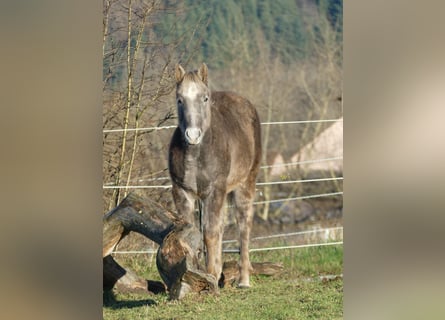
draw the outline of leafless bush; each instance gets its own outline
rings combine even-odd
[[[104,0],[103,54],[104,58],[104,82],[103,129],[122,129],[124,131],[104,133],[103,146],[103,173],[104,183],[116,186],[124,186],[124,189],[113,189],[104,191],[104,210],[111,209],[129,192],[128,185],[137,184],[140,180],[155,177],[166,168],[166,133],[153,130],[137,131],[142,127],[155,127],[174,123],[172,119],[174,114],[171,96],[174,86],[172,79],[174,65],[179,60],[188,61],[195,51],[199,40],[176,35],[173,29],[159,37],[153,30],[166,16],[172,16],[177,20],[184,19],[184,9],[180,2],[165,8],[165,1],[153,0]],[[205,27],[197,24],[196,28]]]
[[[171,7],[164,7],[165,1],[153,0],[104,0],[104,90],[103,129],[152,127],[175,124],[173,66],[178,60],[185,64],[196,59],[196,48],[201,42],[193,36],[204,33],[195,31],[206,27],[206,21],[200,20],[193,29],[176,32],[181,26],[180,20],[188,18],[182,1],[171,1]],[[235,26],[229,38],[230,43],[221,43],[221,50],[231,50],[231,56],[237,58],[226,62],[224,68],[220,69],[210,67],[210,85],[212,89],[235,91],[245,96],[255,104],[263,122],[276,121],[334,119],[342,117],[342,45],[339,39],[339,31],[325,13],[310,7],[305,24],[309,39],[306,50],[312,53],[307,58],[284,62],[271,51],[271,45],[260,31],[254,37],[243,31],[242,24]],[[103,168],[104,184],[127,186],[145,184],[170,184],[169,180],[148,180],[167,177],[167,151],[171,130],[150,130],[105,133],[103,143]],[[330,125],[324,123],[312,124],[263,126],[263,164],[267,164],[271,154],[280,154],[286,162],[299,150]],[[296,184],[283,188],[268,186],[259,189],[258,200],[270,200],[280,191],[289,195],[302,194],[308,190],[308,186]],[[104,196],[104,209],[108,210],[116,205],[130,189],[105,189]],[[145,189],[138,191],[150,197],[166,203],[170,202],[169,189]],[[176,17],[170,33],[157,35],[153,30],[165,16]],[[287,170],[279,179],[298,179],[310,174],[297,170]],[[278,178],[271,177],[269,168],[261,171],[258,180],[267,182]],[[268,218],[270,206],[256,207],[256,213],[264,219]],[[319,190],[332,189],[332,184],[326,187],[318,186]],[[341,183],[334,184],[337,190],[341,190]],[[322,174],[333,176],[334,172]]]

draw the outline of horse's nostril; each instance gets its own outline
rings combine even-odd
[[[200,141],[201,136],[202,132],[199,128],[188,128],[187,130],[186,128],[185,134],[187,142],[191,144],[198,144]]]

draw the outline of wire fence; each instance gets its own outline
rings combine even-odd
[[[177,127],[177,125],[171,125],[167,126],[162,126],[148,127],[138,128],[116,129],[103,129],[103,133],[114,133],[129,132],[152,131],[159,130],[172,129]],[[272,125],[281,124],[279,125],[288,124],[297,124],[320,123],[324,123],[342,121],[344,119],[340,118],[338,119],[313,120],[303,120],[291,121],[269,122],[262,122],[261,125]]]
[[[272,185],[287,184],[299,183],[318,182],[328,181],[343,180],[343,177],[335,177],[331,178],[323,178],[313,179],[291,180],[285,180],[266,182],[260,182],[256,183],[256,186]],[[148,188],[159,188],[163,189],[166,188],[170,188],[173,186],[170,184],[168,185],[137,185],[121,186],[107,185],[103,186],[103,189],[121,189],[126,188],[130,189],[141,188],[141,189]],[[165,180],[166,180],[170,178],[166,178]]]
[[[335,231],[343,230],[343,227],[333,227],[331,228],[321,228],[309,230],[292,232],[290,233],[285,233],[272,235],[256,237],[252,238],[251,241],[254,242],[260,240],[267,240],[279,238],[285,238],[293,236],[305,235],[324,232],[322,233],[329,233]],[[237,240],[225,240],[221,242],[224,244],[235,243],[239,241]]]
[[[313,182],[328,181],[339,180],[343,180],[343,177],[335,177],[331,178],[308,179],[298,180],[283,180],[272,182],[261,182],[255,184],[258,186],[264,185],[281,184],[298,183]],[[292,166],[305,163],[310,163],[326,161],[339,160],[343,159],[343,157],[336,157],[332,158],[327,158],[325,159],[311,160],[279,164],[259,167],[262,168],[269,168],[283,166]],[[170,188],[172,185],[137,185],[121,186],[117,186],[109,184],[110,185],[104,185],[102,189],[113,189],[130,188],[128,189],[135,188]],[[170,180],[170,177],[158,177],[160,178],[155,178],[143,180],[139,179],[139,181],[155,181]]]
[[[343,227],[334,227],[332,228],[321,228],[317,229],[293,232],[289,233],[279,234],[257,237],[251,239],[251,243],[260,240],[267,240],[279,238],[287,238],[295,236],[312,234],[317,233],[325,233],[325,238],[331,238],[331,236],[326,236],[330,234],[335,231],[340,231],[341,235],[340,238],[342,238]],[[291,245],[276,246],[270,247],[265,247],[251,248],[248,252],[255,252],[270,251],[290,249],[296,249],[316,247],[329,246],[342,245],[344,241],[326,241],[326,242]],[[113,254],[156,254],[158,249],[149,248],[145,248],[147,249],[136,250],[118,251],[114,251]],[[240,253],[239,248],[224,248],[222,253]],[[221,243],[225,244],[238,243],[238,240],[225,240]]]
[[[271,247],[257,248],[249,249],[249,252],[273,251],[275,250],[296,249],[327,246],[336,245],[342,245],[344,241],[340,241],[336,242],[331,242],[311,244],[296,245],[286,246]],[[145,250],[137,250],[119,251],[115,251],[111,253],[113,254],[156,254],[158,250],[152,249],[147,249]],[[240,253],[240,249],[223,249],[222,252],[225,253]]]
[[[336,192],[319,194],[308,195],[296,197],[270,200],[260,201],[253,202],[253,205],[265,204],[270,203],[276,203],[299,200],[316,198],[341,195],[344,193],[341,190],[340,192]]]
[[[251,248],[249,252],[269,251],[291,249],[342,245],[343,241],[328,241],[324,242],[267,247]],[[258,182],[256,186],[262,186],[286,184],[311,183],[343,180],[343,177],[333,177],[331,178],[303,179],[295,180],[287,180]],[[277,203],[298,200],[343,195],[343,191],[334,192],[308,195],[286,198],[261,201],[257,201],[252,204],[259,205],[269,203]],[[282,234],[278,234],[252,238],[251,241],[279,238],[286,238],[294,236],[322,232],[326,233],[335,230],[343,230],[343,227],[331,228],[308,230]],[[288,167],[314,163],[342,160],[343,156],[334,157],[299,161],[295,162],[266,165],[259,167],[262,169],[266,169],[278,167]],[[134,185],[118,186],[110,184],[103,185],[103,189],[168,189],[172,187],[172,184],[164,185]],[[104,129],[103,133],[137,132],[172,129],[177,127],[175,124],[170,126],[147,127],[141,128],[119,129]],[[276,125],[320,123],[343,121],[341,117],[340,119],[317,120],[282,121],[280,122],[262,122],[261,125]],[[114,251],[113,254],[154,254],[158,251],[152,248],[142,249],[143,250]],[[168,177],[157,177],[159,178],[138,179],[138,182],[149,181],[165,181],[171,179]],[[223,253],[239,253],[239,248],[224,248]],[[225,240],[223,244],[235,243],[239,240]],[[165,169],[158,172],[163,172],[168,169]]]
[[[302,164],[316,163],[330,161],[341,160],[344,158],[341,156],[337,157],[335,157],[319,159],[307,160],[294,162],[288,163],[279,164],[267,165],[261,166],[260,169],[273,168],[277,167],[290,166],[294,166]]]
[[[336,157],[308,160],[279,164],[265,165],[260,167],[260,169],[264,169],[289,166],[296,166],[302,164],[306,164],[330,161],[341,160],[344,158],[341,156]],[[268,122],[262,122],[261,125],[274,125],[297,124],[320,123],[325,123],[343,121],[343,118],[337,119],[307,120],[286,121]],[[110,184],[105,184],[102,189],[166,189],[171,188],[171,185],[132,185],[118,186]],[[141,128],[113,129],[104,129],[102,133],[114,133],[125,132],[162,130],[176,128],[176,125],[170,125],[168,126],[149,127]],[[293,181],[260,182],[256,184],[257,186],[279,184],[314,182],[336,180],[340,180],[344,177],[334,177],[335,178],[301,180]],[[168,177],[161,177],[150,180],[153,181],[168,180]]]
[[[343,240],[338,242],[333,242],[321,243],[313,244],[295,245],[287,246],[271,247],[259,248],[249,249],[249,252],[271,251],[277,250],[292,249],[302,248],[317,247],[335,245],[339,245],[343,244]],[[239,249],[226,249],[222,251],[225,253],[240,253]]]

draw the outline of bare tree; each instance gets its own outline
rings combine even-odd
[[[197,57],[196,50],[201,42],[196,38],[207,24],[206,17],[201,17],[191,29],[183,30],[181,21],[190,17],[183,2],[152,0],[104,0],[104,76],[104,100],[103,129],[123,129],[122,131],[105,133],[103,143],[104,165],[103,169],[104,183],[124,188],[104,191],[104,212],[116,206],[132,185],[148,179],[163,179],[167,177],[167,145],[172,131],[166,130],[137,130],[142,128],[176,124],[172,107],[174,83],[172,79],[173,66],[178,60],[185,64]],[[228,43],[221,43],[221,49],[234,59],[226,61],[223,69],[211,68],[210,84],[212,89],[237,91],[252,101],[259,111],[262,122],[297,120],[313,120],[342,117],[341,103],[337,98],[341,96],[342,76],[342,47],[338,30],[321,7],[311,6],[307,11],[305,23],[309,40],[304,49],[311,53],[306,58],[284,63],[271,49],[271,44],[259,30],[254,37],[245,29],[242,15],[236,17],[237,22],[229,32]],[[315,124],[263,126],[263,164],[267,164],[268,152],[280,153],[286,161],[330,124]],[[163,189],[154,191],[144,189],[144,195],[161,199],[169,199],[169,190]],[[262,200],[271,200],[279,187],[275,186],[262,186]],[[306,172],[286,171],[279,179],[299,178]],[[168,20],[173,17],[170,27],[161,34],[155,31],[159,24]],[[265,220],[269,217],[269,206],[257,207],[257,214]],[[267,182],[275,179],[266,168],[260,174],[259,181]],[[302,193],[302,184],[286,189],[289,194]],[[159,184],[169,184],[168,179],[151,181]]]
[[[166,153],[161,156],[156,153],[165,152],[165,139],[161,146],[155,130],[140,130],[141,127],[156,127],[166,124],[173,124],[172,104],[168,102],[174,88],[172,74],[174,65],[178,60],[188,61],[196,51],[199,39],[178,35],[173,29],[160,35],[154,30],[168,17],[178,20],[184,19],[184,8],[179,3],[166,8],[165,1],[155,0],[104,0],[104,8],[103,52],[104,58],[104,90],[103,127],[107,130],[117,129],[117,131],[108,131],[104,132],[103,147],[104,166],[103,171],[104,183],[118,187],[104,192],[104,209],[108,210],[117,205],[128,192],[130,185],[134,183],[134,179],[142,175],[149,176],[166,168]],[[201,28],[205,25],[198,25],[194,28]]]

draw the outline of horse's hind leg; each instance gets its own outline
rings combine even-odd
[[[233,198],[234,206],[235,204],[236,215],[240,233],[240,269],[239,288],[246,288],[250,287],[250,272],[252,269],[249,256],[249,249],[250,235],[253,219],[253,208],[252,204],[255,190],[254,186],[250,188],[241,188],[234,191]]]

